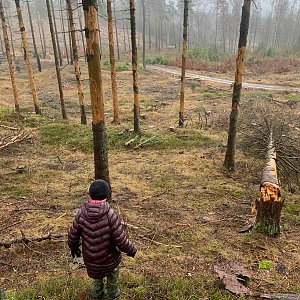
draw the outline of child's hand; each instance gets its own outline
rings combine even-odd
[[[71,250],[71,254],[73,258],[78,257],[82,256],[81,255],[81,250],[78,248],[79,249]]]

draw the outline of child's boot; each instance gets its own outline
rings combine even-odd
[[[107,277],[107,299],[112,300],[118,299],[120,297],[121,293],[121,291],[118,286],[118,282],[119,268],[117,268],[111,272]]]
[[[93,283],[93,287],[91,291],[91,294],[93,298],[98,299],[103,299],[105,291],[105,287],[104,284],[103,279],[95,279]]]

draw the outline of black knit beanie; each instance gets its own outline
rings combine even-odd
[[[90,196],[92,200],[101,200],[105,199],[109,196],[110,190],[110,188],[107,182],[103,180],[96,180],[90,185],[89,192]]]

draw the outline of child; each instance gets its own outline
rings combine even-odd
[[[73,257],[82,255],[78,245],[81,236],[82,240],[82,246],[83,258],[89,277],[93,278],[94,282],[91,294],[95,299],[102,299],[105,293],[105,289],[103,279],[107,276],[107,295],[108,299],[118,299],[121,292],[118,286],[118,280],[119,266],[121,259],[121,252],[125,253],[129,256],[134,257],[138,249],[127,239],[119,218],[115,211],[111,208],[106,199],[110,192],[109,185],[103,180],[96,180],[91,185],[89,189],[90,200],[84,202],[81,208],[77,214],[68,234],[68,245],[71,251]]]

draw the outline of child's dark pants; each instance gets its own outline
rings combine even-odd
[[[113,299],[118,299],[121,293],[120,288],[119,290],[118,283],[119,267],[115,269],[106,276],[107,280],[106,287],[106,298],[104,299],[115,300]],[[100,278],[102,279],[95,279],[93,285],[92,292],[91,290],[91,295],[95,298],[99,299],[103,299],[105,294],[105,291],[104,278]]]

